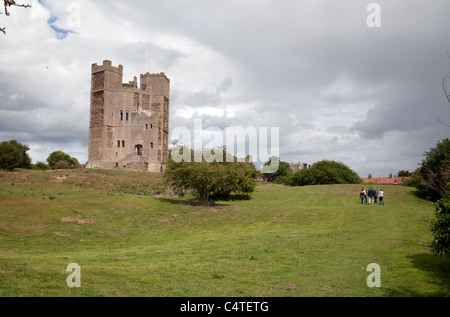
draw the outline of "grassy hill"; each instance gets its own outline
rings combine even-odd
[[[429,245],[432,237],[428,227],[433,215],[433,204],[416,197],[412,188],[385,186],[385,205],[361,205],[358,195],[361,185],[338,185],[291,187],[268,184],[258,185],[251,200],[222,201],[211,207],[194,206],[189,201],[164,195],[161,191],[161,175],[151,173],[86,170],[0,172],[0,296],[287,296],[450,296],[449,259],[432,256]],[[69,288],[65,282],[69,274],[65,269],[72,262],[81,266],[81,288]],[[381,287],[368,288],[366,281],[369,274],[366,269],[371,262],[381,266]]]

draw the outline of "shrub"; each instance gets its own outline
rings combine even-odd
[[[292,175],[288,181],[288,185],[298,186],[328,184],[357,184],[362,182],[362,181],[358,174],[344,164],[340,162],[326,160],[322,160],[313,164],[311,168],[303,169]]]
[[[434,240],[432,242],[432,249],[434,254],[439,256],[446,255],[448,258],[450,255],[450,196],[446,196],[437,201],[434,214],[435,218],[432,222],[430,227],[432,232],[434,236]]]
[[[43,162],[39,161],[35,163],[33,167],[34,169],[43,170],[48,170],[49,168],[49,166]]]
[[[253,164],[249,162],[238,162],[235,156],[231,162],[225,160],[227,153],[223,151],[224,162],[211,161],[213,162],[206,162],[203,156],[200,162],[194,162],[194,151],[183,147],[179,147],[179,152],[187,153],[187,157],[191,160],[185,161],[175,162],[170,155],[168,165],[164,175],[164,180],[167,185],[173,189],[176,194],[182,195],[187,191],[192,191],[198,198],[202,205],[206,205],[209,200],[228,199],[232,193],[248,197],[254,190],[256,184],[255,179],[257,172]]]
[[[31,168],[31,160],[27,153],[26,153],[29,149],[29,147],[20,143],[15,140],[9,141],[4,141],[0,143],[0,169],[12,170],[15,168]]]
[[[263,176],[268,180],[266,181],[277,183],[284,183],[286,179],[292,175],[292,171],[291,166],[289,163],[285,162],[279,160],[279,158],[274,156],[269,159],[264,165],[265,166],[270,166],[272,160],[278,160],[278,169],[273,173],[263,173]]]
[[[66,169],[73,168],[79,163],[77,159],[61,151],[55,151],[51,153],[47,159],[47,161],[52,169]]]
[[[450,141],[448,138],[440,142],[438,142],[435,148],[431,148],[430,151],[424,153],[425,159],[423,159],[421,165],[413,174],[415,187],[420,194],[435,201],[445,196],[447,192],[450,179]]]

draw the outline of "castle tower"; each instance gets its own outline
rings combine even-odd
[[[168,160],[169,99],[170,79],[163,73],[141,75],[139,89],[136,77],[128,83],[122,83],[123,71],[122,64],[117,67],[112,66],[110,61],[105,60],[102,65],[93,64],[91,76],[91,96],[89,134],[89,153],[87,167],[111,169],[116,168],[134,170],[160,172],[164,170]]]

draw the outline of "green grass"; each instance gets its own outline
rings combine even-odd
[[[161,178],[159,174],[132,172],[92,170],[0,172],[0,296],[253,296],[448,296],[450,292],[449,259],[433,256],[430,250],[431,234],[428,225],[433,216],[433,204],[416,197],[412,188],[385,186],[385,205],[361,205],[358,196],[361,185],[334,185],[295,187],[266,184],[257,186],[251,200],[220,201],[214,206],[205,207],[192,205],[186,200],[161,196]],[[68,288],[66,266],[77,262],[81,268],[81,288]],[[371,262],[381,266],[381,288],[369,288],[365,282],[369,274],[366,269]]]

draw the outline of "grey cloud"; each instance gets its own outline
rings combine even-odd
[[[410,167],[421,158],[422,152],[414,149],[433,146],[439,137],[450,136],[449,130],[436,121],[440,117],[445,122],[450,111],[441,87],[442,77],[450,71],[450,62],[446,54],[450,46],[447,40],[449,2],[438,0],[432,2],[399,0],[395,2],[384,0],[377,1],[382,6],[382,28],[370,29],[365,24],[367,3],[352,1],[279,1],[255,2],[199,0],[194,2],[137,0],[131,3],[95,1],[89,3],[103,15],[98,21],[117,21],[117,29],[110,29],[102,25],[92,27],[93,38],[84,38],[72,33],[57,46],[51,46],[52,51],[39,50],[40,58],[53,69],[58,66],[62,73],[70,69],[71,74],[64,78],[43,73],[38,76],[29,67],[37,62],[24,54],[23,69],[0,70],[0,137],[17,136],[38,142],[48,141],[58,145],[68,139],[79,141],[87,147],[88,120],[89,112],[90,64],[107,59],[124,66],[127,81],[145,71],[145,50],[151,48],[148,72],[167,72],[172,82],[171,92],[170,127],[182,126],[191,127],[195,118],[201,118],[205,127],[252,126],[280,127],[281,158],[286,160],[314,162],[326,157],[347,161],[362,174],[375,168],[384,173],[386,166]],[[228,69],[219,75],[208,69],[218,65],[202,63],[203,56],[196,56],[195,44],[222,58]],[[200,114],[205,107],[225,108],[229,105],[242,105],[234,117]],[[187,61],[195,63],[208,78],[185,77],[189,82],[179,82],[183,71],[195,73]],[[185,106],[193,107],[194,115],[188,119],[177,116],[177,111]],[[9,47],[4,58],[17,65],[15,47]],[[117,40],[106,42],[99,32],[117,32]],[[155,35],[167,35],[174,39],[169,45],[160,43]],[[47,39],[37,37],[37,44],[29,49],[43,46]],[[215,83],[193,90],[201,80]],[[50,114],[46,117],[36,115],[36,110]],[[131,25],[132,29],[126,30],[120,25]],[[193,46],[186,51],[186,42]],[[381,144],[386,152],[378,150]]]
[[[216,89],[215,93],[217,94],[215,95],[220,95],[220,94],[228,91],[232,85],[232,80],[230,77],[226,77],[219,85]]]
[[[140,73],[135,75],[139,78],[139,74],[145,73],[146,58],[147,59],[148,71],[152,73],[168,72],[177,60],[186,56],[186,54],[179,50],[174,48],[164,48],[152,42],[140,42],[136,43],[128,43],[119,45],[115,50],[115,54],[122,65],[128,69],[126,70],[133,69]],[[147,49],[149,50],[147,55]]]

